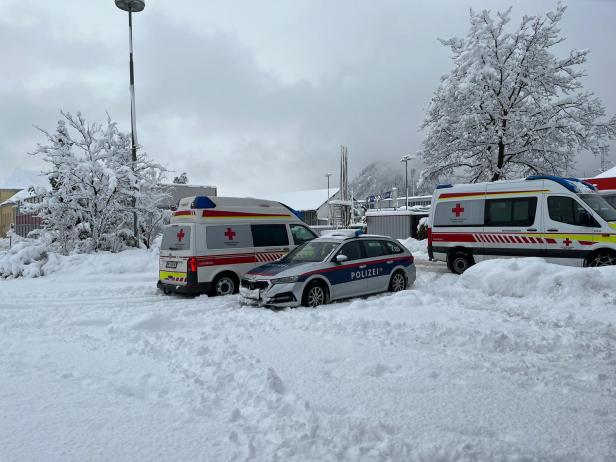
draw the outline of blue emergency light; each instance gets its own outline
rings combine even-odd
[[[197,196],[193,201],[191,204],[191,208],[194,209],[203,209],[216,208],[216,205],[209,197],[205,196]]]

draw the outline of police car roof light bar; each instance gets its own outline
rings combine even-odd
[[[205,209],[216,208],[216,205],[209,197],[205,196],[196,196],[191,204],[191,208],[194,209]]]
[[[526,178],[526,180],[550,180],[555,182],[561,185],[570,191],[574,193],[578,192],[575,186],[568,179],[551,175],[533,175]]]

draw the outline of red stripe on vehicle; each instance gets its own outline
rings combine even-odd
[[[211,266],[228,265],[250,263],[255,263],[256,259],[254,255],[248,256],[230,256],[226,258],[207,258],[198,260],[198,266]]]
[[[556,244],[556,240],[551,238],[546,238],[545,240],[547,244]]]
[[[313,274],[318,274],[345,269],[363,266],[364,265],[369,265],[378,264],[390,261],[403,261],[407,260],[413,263],[415,258],[412,256],[404,256],[406,257],[386,258],[384,259],[366,262],[367,261],[345,265],[338,265],[331,267],[323,269],[317,270],[302,274],[301,276],[309,276]],[[249,274],[255,274],[254,272]]]
[[[188,210],[183,210],[185,211],[178,211],[174,212],[174,216],[190,216],[192,215],[192,211]]]
[[[473,234],[467,233],[433,233],[433,241],[436,242],[477,242]]]
[[[582,245],[593,245],[594,243],[595,242],[587,241],[577,241]]]

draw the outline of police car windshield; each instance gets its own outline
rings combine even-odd
[[[336,248],[339,246],[340,242],[322,241],[310,241],[296,248],[288,254],[283,260],[286,262],[317,262],[324,261],[327,256]]]
[[[616,209],[602,197],[597,194],[579,194],[579,197],[589,206],[602,218],[606,221],[616,221]]]

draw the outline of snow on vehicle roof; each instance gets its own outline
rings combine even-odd
[[[596,176],[595,178],[616,178],[616,166]]]

